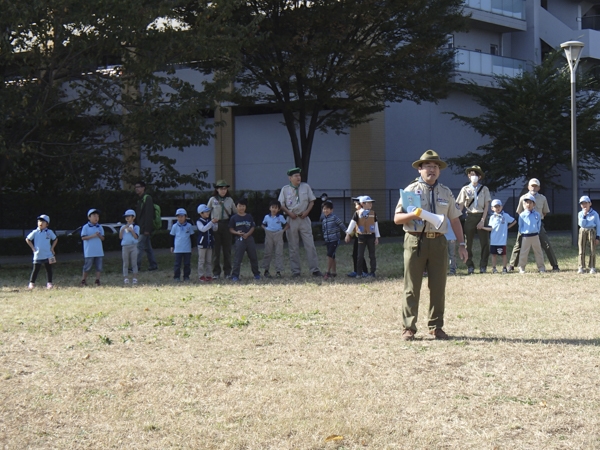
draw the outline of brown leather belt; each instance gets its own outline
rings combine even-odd
[[[430,239],[434,239],[444,235],[444,233],[432,232],[425,232],[424,235],[424,237]],[[405,232],[407,233],[414,236],[419,237],[421,236],[421,233],[419,232]]]

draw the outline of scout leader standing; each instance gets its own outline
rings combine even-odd
[[[402,310],[404,329],[402,335],[403,340],[413,340],[415,335],[423,273],[427,267],[430,296],[429,318],[428,323],[429,333],[436,339],[448,339],[448,335],[443,331],[445,302],[445,290],[448,266],[447,238],[443,235],[451,225],[459,243],[459,255],[463,263],[467,258],[462,227],[460,221],[460,212],[450,189],[437,182],[441,171],[448,166],[435,151],[429,150],[411,165],[419,171],[420,177],[405,189],[420,196],[421,208],[409,207],[404,210],[401,197],[396,207],[394,220],[395,224],[404,226],[405,235],[404,242],[404,297]],[[438,229],[428,221],[424,221],[425,212],[443,215],[444,219]]]
[[[287,171],[290,183],[282,188],[278,199],[282,206],[283,211],[289,216],[289,228],[286,233],[288,244],[292,277],[296,277],[300,276],[301,269],[299,248],[301,238],[305,249],[310,271],[315,276],[322,276],[318,266],[318,258],[313,238],[311,222],[308,216],[314,204],[316,198],[311,188],[307,183],[301,182],[301,168],[294,168]]]
[[[462,188],[456,201],[461,210],[466,209],[467,217],[466,217],[464,230],[466,237],[466,246],[468,258],[466,262],[468,269],[468,274],[473,274],[475,266],[473,260],[473,247],[475,234],[478,234],[481,250],[479,266],[481,274],[486,272],[489,255],[489,232],[484,229],[485,223],[489,209],[491,200],[491,196],[488,188],[479,182],[484,178],[484,173],[479,166],[475,165],[466,169],[465,172],[469,178],[470,183]]]
[[[212,197],[208,201],[207,205],[211,212],[210,218],[218,220],[218,226],[214,233],[214,247],[212,255],[212,262],[213,278],[218,279],[221,275],[221,270],[223,270],[223,276],[228,279],[231,274],[232,268],[231,257],[232,237],[229,231],[229,221],[231,216],[237,214],[236,205],[228,190],[230,186],[225,180],[218,180]],[[223,254],[223,263],[222,268],[220,259],[221,251]]]

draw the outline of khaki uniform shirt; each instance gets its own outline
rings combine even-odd
[[[475,197],[475,187],[471,184],[463,187],[460,192],[456,201],[459,206],[461,211],[464,207],[467,211],[467,213],[483,213],[486,205],[491,201],[491,196],[488,187],[482,185],[477,194],[477,201],[474,201]]]
[[[536,193],[535,198],[536,200],[535,205],[535,209],[541,216],[543,220],[544,216],[550,212],[547,200],[545,196],[539,193]],[[519,198],[519,202],[517,208],[517,213],[519,214],[524,211],[523,200],[525,194]]]
[[[237,214],[237,209],[234,200],[229,196],[222,200],[217,197],[210,197],[207,207],[211,208],[211,219],[215,218],[219,220],[228,220],[232,215]]]
[[[308,207],[309,203],[316,199],[311,188],[307,183],[301,182],[297,189],[288,184],[282,188],[278,199],[280,203],[293,213],[298,215],[303,213]]]
[[[434,188],[435,214],[444,214],[445,220],[437,231],[434,226],[428,222],[420,220],[418,221],[414,220],[404,224],[403,228],[405,232],[422,232],[425,225],[425,232],[437,232],[445,234],[450,226],[449,221],[455,218],[460,217],[461,213],[457,206],[453,195],[450,189],[442,184],[438,183]],[[426,211],[433,212],[430,202],[431,197],[429,185],[424,182],[418,181],[409,185],[405,190],[413,192],[421,197],[421,208]],[[402,209],[402,198],[400,198],[396,207],[395,212],[407,212]]]

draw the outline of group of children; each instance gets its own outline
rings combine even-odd
[[[539,235],[542,223],[542,217],[535,209],[535,196],[527,194],[522,197],[524,211],[519,214],[518,221],[505,212],[501,201],[495,198],[491,203],[493,213],[489,218],[489,223],[482,229],[491,232],[490,245],[490,252],[492,256],[492,273],[499,273],[497,266],[497,257],[502,255],[502,273],[507,273],[507,245],[508,229],[518,224],[518,229],[521,241],[521,246],[518,264],[519,273],[524,274],[530,250],[533,250],[537,267],[540,273],[546,272]],[[591,199],[587,196],[582,196],[579,201],[582,210],[578,213],[579,233],[578,245],[579,249],[579,266],[578,273],[583,274],[586,270],[586,253],[588,245],[590,250],[588,265],[590,274],[596,274],[595,261],[596,247],[600,241],[600,218],[597,212],[591,208]],[[456,274],[455,237],[450,227],[446,236],[449,242],[448,248],[450,264],[449,269],[451,274]]]
[[[327,249],[328,265],[324,280],[337,277],[336,250],[344,233],[346,244],[354,239],[353,258],[353,270],[348,277],[375,277],[376,265],[375,247],[379,242],[379,228],[371,197],[362,196],[351,199],[355,202],[355,211],[348,228],[333,212],[334,207],[331,201],[323,202],[321,219],[323,236]],[[523,198],[524,211],[520,214],[517,221],[503,210],[502,202],[495,198],[491,203],[493,212],[485,229],[491,233],[490,250],[492,257],[492,273],[498,273],[497,257],[502,256],[502,273],[507,273],[507,245],[508,229],[517,224],[522,241],[518,266],[520,273],[524,273],[530,250],[533,249],[539,272],[546,272],[539,237],[542,217],[535,209],[535,197],[527,193]],[[243,198],[237,201],[237,213],[229,219],[229,232],[235,236],[234,261],[231,279],[239,282],[241,265],[245,253],[249,258],[252,272],[256,281],[261,278],[253,235],[256,225],[251,215],[246,213],[247,200]],[[52,265],[56,262],[55,249],[59,238],[49,229],[50,217],[44,214],[37,217],[38,227],[27,236],[26,241],[33,253],[33,268],[27,288],[33,289],[43,264],[47,274],[46,289],[53,288],[53,274]],[[276,277],[281,277],[283,270],[283,233],[290,227],[281,211],[281,206],[278,200],[271,200],[269,207],[270,213],[263,218],[262,226],[265,231],[265,247],[262,265],[265,278],[271,278],[270,266],[274,256]],[[579,273],[586,273],[586,253],[588,246],[590,251],[588,263],[589,273],[596,274],[595,261],[596,247],[600,241],[600,216],[591,207],[591,199],[587,196],[582,196],[579,201],[581,208],[578,217],[579,227]],[[103,251],[104,229],[99,225],[100,211],[91,208],[88,212],[88,223],[82,227],[81,236],[83,244],[84,262],[81,286],[86,286],[89,272],[94,266],[96,271],[95,285],[99,286],[103,263]],[[177,221],[170,230],[172,239],[171,252],[175,255],[174,270],[174,280],[180,281],[183,265],[183,281],[189,281],[191,273],[191,257],[195,233],[184,208],[179,208],[176,212]],[[210,219],[210,208],[202,203],[197,209],[199,217],[196,223],[198,231],[198,279],[202,282],[212,282],[212,251],[214,243],[213,233],[218,229],[218,219]],[[140,229],[135,223],[136,212],[129,208],[124,214],[126,223],[119,229],[122,251],[124,284],[128,285],[130,266],[133,273],[132,284],[138,284],[137,247]],[[455,237],[450,227],[447,234],[450,263],[449,268],[451,274],[456,274]],[[370,272],[365,259],[365,250],[369,251]]]

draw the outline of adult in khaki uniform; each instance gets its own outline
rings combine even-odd
[[[211,212],[211,219],[218,219],[218,224],[217,229],[214,233],[214,247],[212,255],[213,278],[218,279],[221,275],[221,270],[223,270],[223,275],[226,279],[231,276],[232,268],[231,254],[232,246],[232,236],[229,230],[229,221],[231,216],[237,214],[237,209],[235,203],[227,189],[231,186],[224,180],[218,180],[212,197],[208,201],[207,206]],[[223,264],[222,269],[220,256],[223,252]]]
[[[445,303],[445,292],[448,264],[447,240],[444,234],[451,225],[459,243],[459,253],[461,260],[465,261],[467,257],[460,218],[460,213],[451,190],[438,182],[441,169],[445,169],[447,165],[434,150],[428,150],[420,158],[411,165],[418,170],[420,177],[405,189],[420,196],[421,207],[414,210],[412,206],[404,210],[401,197],[395,211],[394,222],[398,225],[403,225],[405,233],[404,244],[404,297],[402,309],[404,329],[402,335],[403,340],[413,340],[417,330],[416,325],[423,275],[427,267],[430,295],[429,318],[428,323],[429,333],[436,339],[448,339],[448,335],[443,331]],[[444,220],[438,230],[428,221],[421,220],[425,211],[444,216]]]
[[[283,211],[289,216],[289,227],[286,233],[288,244],[291,271],[293,277],[299,277],[301,272],[300,257],[300,240],[301,238],[306,251],[308,262],[311,273],[315,276],[322,276],[318,266],[318,258],[314,242],[310,218],[308,217],[316,199],[311,188],[307,183],[301,182],[301,168],[294,168],[287,171],[290,183],[282,188],[278,199],[282,206]]]
[[[459,206],[461,211],[465,208],[467,214],[465,222],[464,230],[466,238],[466,246],[468,257],[466,262],[468,269],[468,274],[473,274],[475,267],[473,260],[473,249],[475,234],[478,234],[481,250],[479,266],[481,274],[486,272],[489,257],[490,241],[490,233],[483,229],[488,213],[491,201],[491,196],[488,188],[479,182],[484,178],[484,173],[480,167],[476,165],[464,170],[469,178],[470,183],[462,188],[456,201]]]
[[[539,231],[539,238],[542,249],[544,250],[552,267],[552,270],[556,272],[560,271],[555,253],[552,248],[545,229],[543,219],[550,211],[546,197],[539,193],[540,187],[539,179],[533,178],[528,183],[529,192],[520,197],[516,212],[519,214],[524,211],[523,201],[527,195],[532,195],[535,199],[535,209],[541,216],[542,220],[541,227]],[[521,233],[519,233],[512,252],[508,270],[513,271],[518,262],[522,243]]]

